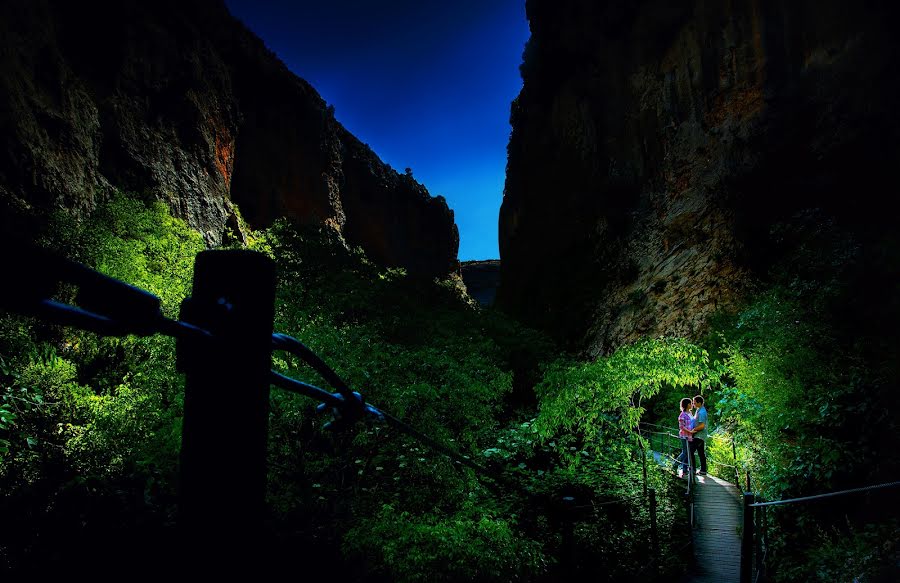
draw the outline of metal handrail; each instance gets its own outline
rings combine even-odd
[[[832,492],[809,496],[766,502],[760,502],[749,505],[752,507],[757,508],[790,504],[802,502],[806,502],[843,495],[900,486],[900,481],[896,481],[885,483]]]

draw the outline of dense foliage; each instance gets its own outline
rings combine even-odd
[[[897,398],[900,346],[895,332],[885,327],[900,320],[895,300],[883,297],[892,291],[865,275],[896,270],[895,250],[885,245],[877,255],[865,255],[855,237],[812,225],[791,262],[773,266],[769,282],[761,286],[741,310],[715,317],[709,336],[700,342],[714,360],[720,379],[706,395],[714,430],[707,446],[713,474],[735,481],[733,464],[739,467],[742,486],[749,475],[751,490],[764,500],[786,499],[895,481],[898,475]],[[814,503],[776,507],[768,511],[770,547],[767,556],[770,577],[778,581],[803,580],[895,580],[900,551],[894,493],[888,490],[822,500]],[[669,390],[648,406],[651,419],[674,426],[679,394]]]
[[[274,258],[278,272],[275,329],[303,340],[369,400],[488,468],[499,481],[472,472],[408,437],[373,422],[342,432],[324,431],[313,401],[274,389],[271,393],[268,508],[273,549],[290,549],[291,560],[331,561],[339,578],[364,581],[552,580],[572,576],[638,580],[674,576],[685,568],[686,521],[679,483],[649,458],[646,485],[658,491],[659,553],[651,554],[649,509],[643,492],[644,442],[635,430],[641,420],[672,426],[680,397],[705,394],[711,415],[710,471],[735,480],[734,465],[751,474],[753,490],[770,500],[887,480],[895,473],[889,449],[896,441],[889,360],[873,359],[870,344],[852,342],[831,314],[844,289],[839,285],[815,286],[797,279],[768,286],[737,313],[720,315],[707,339],[696,343],[678,338],[646,339],[589,363],[558,352],[549,340],[494,311],[476,307],[460,291],[455,280],[424,281],[374,265],[333,232],[278,223],[241,243]],[[183,380],[174,368],[174,341],[161,337],[113,339],[3,313],[0,317],[0,566],[18,571],[66,565],[100,547],[108,557],[169,556],[176,516],[177,468],[183,405]],[[81,222],[61,215],[52,220],[41,244],[158,295],[172,317],[190,288],[194,256],[204,247],[199,237],[158,204],[120,194]],[[772,512],[771,566],[775,578],[837,580],[880,573],[896,558],[896,522],[876,516],[880,498],[873,497],[851,507],[836,505]],[[294,378],[321,385],[323,381],[296,358],[276,352],[272,366]],[[72,300],[74,291],[63,286],[59,299]],[[241,403],[235,403],[233,424],[241,421]]]
[[[720,423],[736,442],[738,459],[750,475],[752,490],[764,500],[784,499],[888,482],[896,479],[896,377],[892,380],[884,362],[869,357],[863,338],[845,339],[834,317],[835,307],[846,300],[840,288],[796,280],[789,285],[776,285],[758,296],[745,310],[720,322],[720,329],[710,345],[722,355],[726,373],[720,390],[712,396]],[[848,580],[871,577],[873,573],[894,571],[898,556],[897,515],[890,511],[892,494],[874,494],[829,500],[807,505],[776,508],[770,514],[774,526],[771,560],[778,580],[793,580],[814,573],[819,580]],[[718,450],[720,459],[730,453],[724,446]],[[884,544],[869,544],[880,536]]]
[[[120,533],[131,537],[135,524],[156,525],[171,522],[183,389],[181,377],[174,372],[174,342],[164,337],[134,338],[107,338],[4,314],[0,323],[0,357],[4,361],[0,379],[0,409],[4,410],[0,456],[0,489],[3,493],[2,557],[13,567],[32,568],[90,547],[88,542],[101,536],[114,550]],[[101,208],[87,221],[79,224],[62,215],[53,218],[42,243],[160,296],[166,314],[174,315],[191,282],[191,259],[204,247],[198,235],[170,216],[164,206],[119,196]],[[71,300],[72,289],[60,289],[60,299]]]
[[[305,550],[311,559],[331,558],[342,578],[402,580],[531,580],[556,577],[564,568],[599,574],[635,571],[647,560],[649,516],[641,491],[639,454],[629,441],[612,449],[601,444],[610,436],[618,438],[622,426],[609,433],[553,432],[535,413],[535,400],[520,390],[557,356],[550,341],[491,310],[477,308],[461,294],[454,279],[432,282],[408,277],[402,270],[377,268],[330,230],[309,230],[282,223],[250,236],[246,244],[275,258],[279,275],[275,329],[302,339],[369,400],[505,477],[501,484],[477,475],[409,438],[372,422],[349,432],[329,433],[311,400],[273,389],[271,397],[268,506],[274,546]],[[110,339],[11,315],[2,316],[2,457],[0,461],[4,526],[0,541],[5,568],[28,570],[65,565],[96,548],[105,548],[109,559],[170,552],[176,509],[177,458],[181,427],[183,383],[174,366],[174,342],[163,337]],[[173,317],[190,288],[193,257],[204,247],[198,236],[168,214],[162,205],[119,195],[80,223],[62,215],[55,217],[41,244],[162,297],[165,312]],[[663,551],[682,514],[675,490],[662,472],[650,471],[649,481],[659,492]],[[272,366],[294,377],[321,385],[321,380],[297,359],[276,352]],[[563,494],[575,495],[583,508],[576,517],[558,505]],[[627,411],[629,400],[610,394],[618,409]],[[74,290],[61,288],[57,296],[71,302]],[[565,524],[571,524],[571,539],[563,540]],[[612,505],[593,506],[602,500],[621,500]],[[240,423],[240,404],[236,404],[234,423]]]
[[[558,363],[547,371],[538,389],[542,397],[540,425],[544,431],[561,430],[576,430],[588,440],[599,443],[598,438],[607,432],[626,433],[636,428],[643,412],[642,400],[654,397],[664,387],[693,387],[708,386],[717,375],[706,351],[682,339],[672,338],[655,340],[648,339],[620,349],[609,357],[592,362]]]

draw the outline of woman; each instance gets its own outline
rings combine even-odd
[[[681,441],[682,451],[677,460],[678,463],[676,467],[679,471],[679,477],[687,476],[691,463],[689,452],[689,444],[692,440],[693,419],[690,414],[692,403],[692,399],[688,398],[683,398],[680,403],[680,413],[678,417],[679,433],[679,437]]]

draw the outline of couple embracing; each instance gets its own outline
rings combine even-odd
[[[683,477],[689,477],[689,471],[695,467],[694,460],[694,453],[699,454],[700,468],[697,474],[703,476],[707,474],[707,463],[705,449],[705,442],[708,436],[707,426],[708,422],[708,417],[703,397],[699,395],[692,398],[682,398],[680,405],[681,410],[678,420],[682,451],[677,460],[679,473]]]

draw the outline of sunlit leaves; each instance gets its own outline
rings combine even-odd
[[[184,222],[171,216],[165,206],[161,202],[147,203],[128,196],[118,194],[98,209],[85,224],[80,225],[75,246],[83,260],[101,272],[146,290],[161,298],[164,312],[170,316],[175,316],[181,301],[189,291],[192,279],[193,259],[205,247],[199,233],[188,228]]]
[[[394,581],[411,582],[454,581],[486,581],[515,580],[524,577],[533,577],[546,569],[548,560],[538,542],[521,537],[513,527],[512,521],[487,514],[483,510],[467,503],[456,515],[429,514],[417,515],[386,503],[374,517],[364,519],[348,533],[344,549],[352,556],[376,557],[377,571]]]
[[[631,431],[637,424],[643,411],[639,401],[653,396],[665,385],[700,387],[715,381],[718,376],[706,351],[683,339],[670,338],[657,340],[649,339],[621,348],[610,356],[587,363],[558,362],[548,370],[538,388],[541,399],[541,410],[536,424],[541,434],[548,437],[557,432],[578,431],[588,443],[599,443],[604,435],[621,436]]]
[[[860,456],[847,451],[846,433],[837,429],[846,418],[846,407],[859,407],[867,401],[863,394],[850,402],[843,401],[855,388],[849,374],[858,375],[859,367],[852,355],[839,351],[827,318],[818,312],[820,302],[803,300],[790,290],[777,287],[760,296],[735,319],[733,327],[721,332],[728,341],[724,348],[725,363],[731,380],[723,390],[717,405],[722,418],[735,427],[739,441],[752,450],[751,469],[757,480],[757,487],[764,495],[775,498],[806,484],[820,484],[819,489],[826,489],[840,463],[847,469],[859,461]]]

